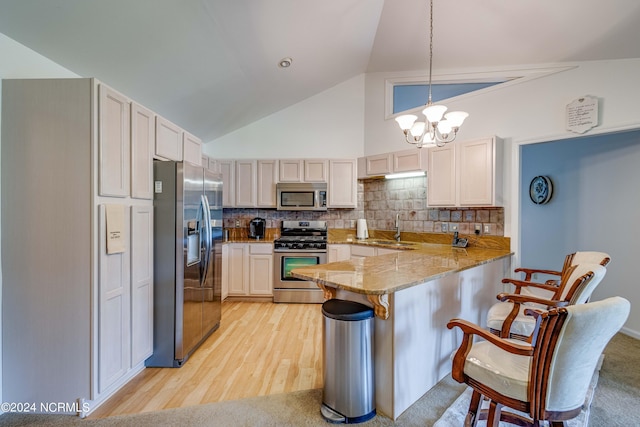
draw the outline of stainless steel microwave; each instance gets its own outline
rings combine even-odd
[[[302,210],[323,211],[327,210],[327,183],[276,183],[277,199],[277,210]]]

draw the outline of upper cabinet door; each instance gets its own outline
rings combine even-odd
[[[500,188],[501,184],[501,172],[500,165],[501,159],[499,155],[496,138],[486,138],[462,143],[457,148],[459,152],[459,200],[461,206],[491,206],[496,204],[496,196],[501,194]]]
[[[456,158],[455,145],[452,143],[441,147],[429,149],[428,156],[427,200],[429,206],[455,206],[457,201],[456,192],[456,185],[457,181],[456,174]]]
[[[235,207],[235,160],[219,160],[220,171],[223,179],[223,207]]]
[[[183,134],[183,160],[188,161],[194,164],[201,166],[206,166],[202,164],[202,159],[201,140],[193,135],[185,131]]]
[[[323,159],[305,159],[304,162],[304,182],[328,182],[328,161]]]
[[[356,208],[358,199],[357,190],[357,163],[355,159],[339,159],[333,160],[329,160],[329,171],[328,200],[327,207],[332,208]]]
[[[257,206],[262,207],[275,208],[277,205],[276,189],[278,166],[278,160],[257,160]]]
[[[129,99],[101,83],[98,88],[99,94],[99,117],[98,124],[99,130],[98,134],[99,144],[99,192],[100,196],[123,197],[129,196],[130,180],[130,110]]]
[[[235,184],[235,188],[236,192],[235,197],[235,207],[256,207],[257,191],[257,183],[256,174],[257,164],[256,160],[235,160],[235,171],[236,175]]]
[[[392,157],[390,153],[378,155],[370,156],[366,156],[366,176],[377,176],[389,174],[392,172]]]
[[[304,161],[299,159],[283,159],[279,161],[279,182],[302,182],[303,178]]]
[[[149,110],[132,101],[131,108],[131,194],[132,198],[146,199],[150,200],[153,199],[153,158],[155,139],[155,114]]]
[[[155,155],[170,160],[181,161],[183,157],[182,130],[176,125],[160,116],[156,116],[156,132]]]
[[[424,149],[414,149],[399,151],[393,153],[393,172],[396,173],[420,171],[427,170],[428,152],[426,148]]]

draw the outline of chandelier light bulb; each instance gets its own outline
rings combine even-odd
[[[411,135],[413,136],[415,140],[420,139],[423,135],[425,131],[426,123],[421,121],[422,122],[415,122],[412,127],[410,131]]]
[[[454,111],[446,114],[445,115],[446,120],[451,124],[451,127],[455,129],[460,127],[464,121],[468,116],[468,113],[461,111]]]
[[[402,130],[406,132],[407,131],[411,129],[414,123],[417,119],[417,116],[413,115],[404,115],[400,116],[395,119],[399,125]]]
[[[444,114],[447,109],[447,107],[443,105],[430,105],[422,111],[426,117],[428,121],[432,123],[439,122],[442,118]]]

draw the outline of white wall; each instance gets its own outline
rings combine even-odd
[[[0,33],[0,79],[23,78],[60,78],[77,77],[79,76],[55,63]],[[2,329],[2,267],[0,262],[0,344],[2,341],[1,333]],[[0,369],[0,401],[2,401],[2,370]],[[2,366],[2,350],[0,350],[0,367]],[[2,248],[0,246],[0,256],[2,252]],[[2,85],[0,80],[0,93]],[[2,107],[0,102],[0,112]]]
[[[203,145],[203,151],[208,155],[215,158],[359,158],[364,154],[364,75],[359,75],[310,98],[264,118],[236,131]]]
[[[608,267],[606,276],[593,295],[593,299],[597,300],[616,295],[628,298],[633,309],[625,326],[628,333],[640,339],[640,291],[635,270],[637,260],[636,243],[640,237],[640,223],[637,219],[640,212],[640,200],[637,196],[636,183],[640,182],[640,130],[606,135],[594,136],[562,141],[526,145],[522,151],[522,170],[520,219],[522,248],[521,254],[522,264],[535,268],[561,269],[565,254],[580,250],[592,250],[610,253],[612,260]],[[554,191],[551,201],[545,205],[535,205],[527,197],[530,179],[538,175],[548,175],[552,179]]]
[[[637,80],[640,69],[640,58],[630,60],[589,62],[572,64],[575,68],[503,87],[491,87],[475,94],[462,95],[444,103],[452,110],[464,110],[470,114],[459,133],[459,139],[473,139],[490,135],[494,135],[513,140],[539,140],[549,137],[576,136],[565,130],[565,109],[567,104],[580,97],[590,95],[601,99],[601,128],[610,128],[640,123],[640,105],[637,101],[640,90]],[[365,154],[369,155],[408,148],[394,119],[384,119],[384,100],[385,78],[398,75],[376,73],[366,75]],[[473,72],[465,75],[473,77]]]

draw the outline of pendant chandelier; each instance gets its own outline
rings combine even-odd
[[[443,146],[447,143],[455,140],[458,130],[468,115],[468,113],[460,111],[454,111],[445,114],[447,107],[443,105],[434,105],[432,102],[432,76],[433,42],[433,0],[430,0],[430,8],[429,59],[429,83],[428,100],[425,108],[422,112],[427,119],[424,121],[416,121],[418,117],[412,114],[399,116],[395,119],[404,133],[406,142],[413,144],[420,148],[424,146]]]

